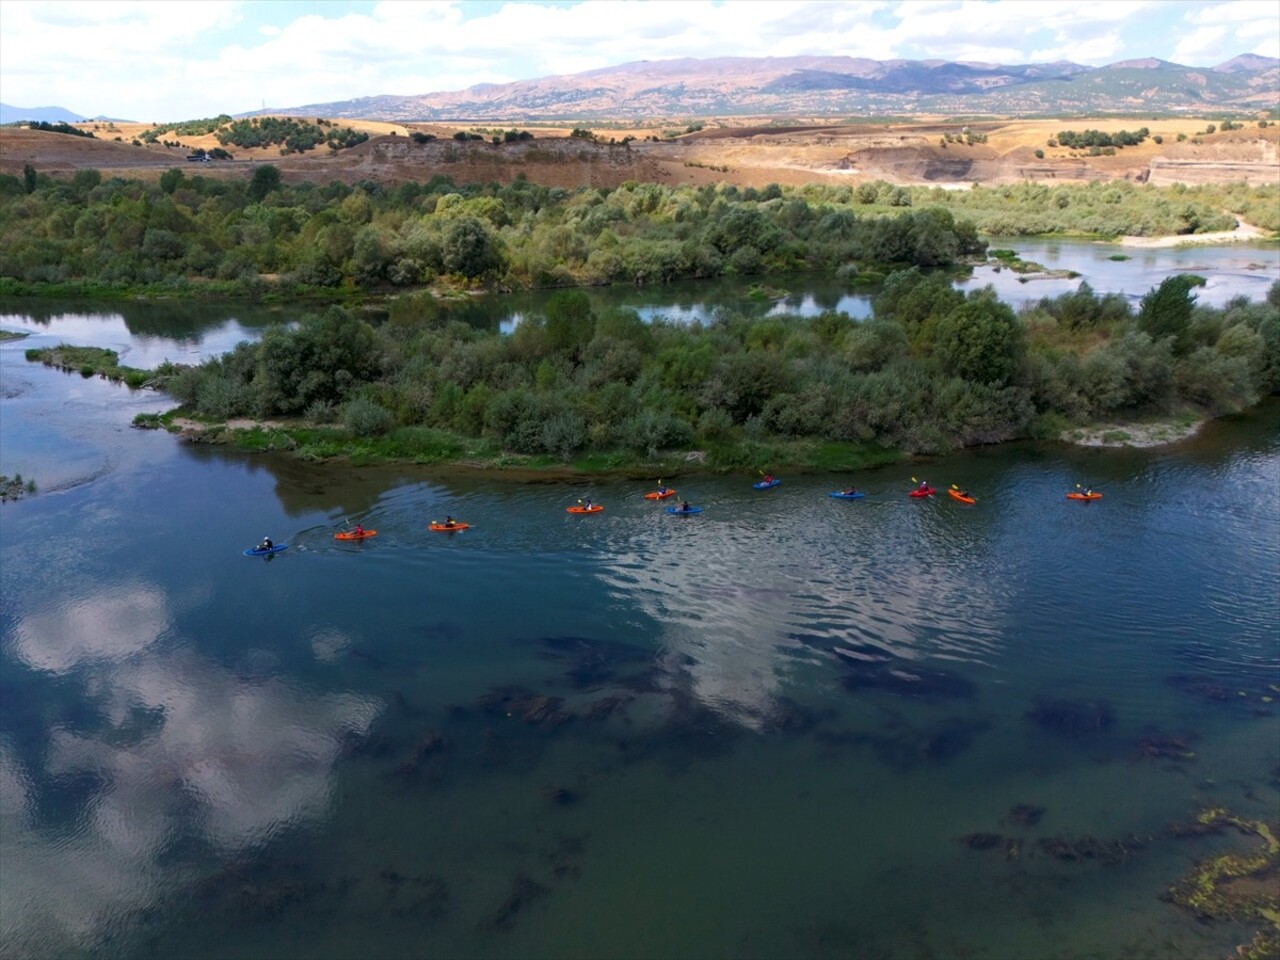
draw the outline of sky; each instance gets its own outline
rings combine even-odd
[[[823,55],[1025,63],[1064,59],[1095,66],[1130,58],[1155,57],[1192,66],[1211,66],[1246,52],[1280,58],[1280,4],[1272,0],[679,0],[532,0],[528,2],[476,2],[472,0],[320,0],[0,0],[0,101],[19,107],[59,106],[88,115],[144,121],[170,121],[379,95],[415,95],[587,70],[629,62],[687,57]]]

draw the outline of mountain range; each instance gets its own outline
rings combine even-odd
[[[37,121],[77,123],[85,119],[85,114],[74,113],[62,107],[56,106],[36,107],[32,108],[15,106],[8,104],[0,103],[0,125],[24,121]]]
[[[84,114],[73,112],[59,106],[50,106],[29,108],[0,103],[0,125],[30,121],[43,121],[51,123],[80,123],[87,119],[92,121],[129,122],[118,118],[109,118],[101,115],[87,118]]]
[[[1244,54],[1210,68],[1193,68],[1153,58],[1122,61],[1098,68],[1068,62],[1010,65],[975,62],[887,60],[847,57],[734,57],[635,62],[585,72],[411,96],[376,96],[260,111],[254,113],[348,117],[392,121],[468,119],[511,120],[575,120],[744,115],[799,116],[922,114],[962,114],[1041,115],[1156,112],[1253,112],[1280,109],[1280,59]]]

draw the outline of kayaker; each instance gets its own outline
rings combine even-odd
[[[274,545],[272,540],[268,537],[264,536],[258,549],[264,551],[272,550]]]
[[[774,482],[774,478],[772,474],[764,474],[763,478],[763,482],[767,484]]]
[[[1086,487],[1084,491],[1084,496],[1092,496],[1093,492],[1091,487]]]
[[[843,491],[844,495],[849,496],[856,494],[857,490],[855,486],[849,486]]]
[[[445,521],[444,525],[447,527],[453,527],[457,525],[455,519],[451,515],[447,515]]]
[[[592,509],[593,505],[591,499],[587,498],[584,502],[584,509],[588,511]]]
[[[668,488],[665,486],[661,480],[659,480],[657,491],[660,495],[664,495],[668,492]]]
[[[918,490],[922,492],[926,491],[930,488],[926,479],[919,484]]]
[[[690,512],[691,508],[690,503],[686,500],[681,502],[682,503],[680,508],[681,512]]]
[[[364,535],[365,531],[363,527],[358,523],[357,523],[354,528],[353,534],[358,537]]]
[[[971,497],[966,490],[962,489],[958,491],[960,496],[967,498]]]

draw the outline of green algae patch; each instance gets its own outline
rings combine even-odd
[[[1261,927],[1250,942],[1237,947],[1237,955],[1244,960],[1262,960],[1280,955],[1280,847],[1275,828],[1266,822],[1245,820],[1222,808],[1209,808],[1198,814],[1190,828],[1174,834],[1183,836],[1217,832],[1227,827],[1262,841],[1262,848],[1251,852],[1221,854],[1196,863],[1192,870],[1168,891],[1168,899],[1205,920],[1225,920]]]

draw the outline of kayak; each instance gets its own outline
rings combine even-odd
[[[428,530],[439,532],[450,532],[468,529],[470,525],[463,522],[456,522],[453,524],[448,524],[433,522],[429,524]]]
[[[575,514],[592,514],[604,511],[603,505],[593,505],[589,507],[581,506],[573,506],[566,508],[568,513]]]
[[[643,498],[653,500],[661,500],[676,495],[676,490],[672,489],[668,489],[665,491],[654,491],[645,493]]]
[[[1102,498],[1102,494],[1097,492],[1089,493],[1082,493],[1072,492],[1065,495],[1069,499],[1083,501],[1090,501]]]
[[[972,497],[955,490],[948,490],[949,495],[961,503],[970,504],[976,503],[976,499]]]
[[[848,493],[840,491],[835,491],[828,494],[830,498],[845,499],[857,499],[865,497],[866,493],[860,492]]]
[[[245,549],[242,553],[246,556],[269,556],[287,549],[289,544],[283,544],[281,545],[275,545],[270,548],[266,549],[259,547]]]
[[[758,490],[769,489],[777,486],[781,483],[780,479],[775,478],[770,480],[764,480],[754,483],[753,487]]]
[[[670,507],[666,508],[666,513],[674,515],[690,515],[702,512],[702,508],[691,506],[687,509],[683,509],[679,507]]]
[[[926,498],[934,495],[936,491],[935,489],[930,487],[923,490],[917,489],[910,491],[908,495],[913,498]]]
[[[360,532],[352,531],[348,531],[335,533],[334,539],[344,541],[356,541],[371,538],[377,535],[377,530],[365,530]]]

